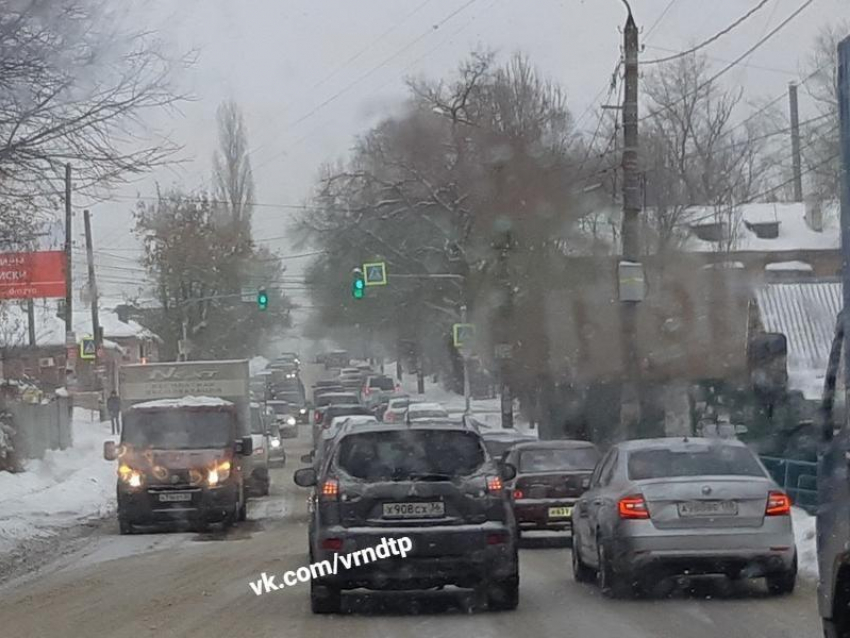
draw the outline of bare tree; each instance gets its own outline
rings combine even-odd
[[[217,114],[219,145],[213,156],[214,198],[223,204],[230,219],[246,236],[250,236],[252,203],[254,199],[255,189],[248,148],[247,131],[241,111],[237,103],[230,99],[219,106]]]
[[[77,190],[112,184],[171,160],[177,145],[143,124],[144,113],[175,105],[181,98],[170,83],[174,66],[161,42],[151,33],[123,29],[120,14],[105,0],[0,0],[0,195],[7,200],[61,193],[62,168],[66,162],[74,162]]]
[[[769,114],[760,114],[736,123],[736,116],[741,106],[743,93],[741,89],[728,89],[708,80],[710,70],[706,57],[688,54],[653,69],[644,80],[648,116],[643,125],[642,137],[643,161],[646,174],[646,198],[651,211],[650,222],[658,251],[675,246],[687,232],[687,225],[695,220],[690,218],[691,207],[707,207],[716,212],[714,222],[728,224],[735,215],[734,208],[760,190],[770,175],[774,162],[767,151]]]
[[[802,144],[804,167],[807,177],[807,184],[813,198],[823,201],[835,200],[839,196],[841,181],[838,95],[837,79],[838,73],[837,45],[850,30],[850,20],[844,20],[837,23],[825,25],[818,34],[808,60],[808,76],[804,84],[807,94],[813,100],[818,116],[811,118],[810,123],[802,129],[804,140]]]

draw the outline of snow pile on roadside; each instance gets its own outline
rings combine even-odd
[[[811,580],[818,580],[818,566],[816,548],[816,517],[796,507],[791,509],[798,556],[798,569],[801,577]]]
[[[52,536],[56,529],[71,526],[91,518],[104,516],[114,508],[115,494],[115,464],[102,459],[103,442],[110,437],[108,423],[92,422],[89,412],[78,408],[74,412],[73,431],[74,447],[61,451],[48,451],[43,460],[27,461],[26,471],[15,474],[0,472],[0,553],[12,551],[16,545],[31,538]]]

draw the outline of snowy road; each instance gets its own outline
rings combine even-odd
[[[54,568],[0,589],[0,625],[3,635],[35,637],[109,636],[114,638],[239,636],[264,637],[316,637],[344,633],[347,637],[428,638],[432,636],[525,637],[533,627],[536,636],[575,636],[583,638],[672,638],[725,636],[732,638],[806,638],[820,635],[813,586],[805,582],[791,598],[768,598],[761,585],[731,584],[725,581],[698,583],[694,591],[677,591],[669,598],[622,601],[605,600],[594,587],[578,585],[571,579],[569,546],[559,538],[528,539],[521,550],[521,602],[517,612],[467,614],[468,595],[456,591],[432,592],[420,597],[404,593],[346,595],[346,609],[354,613],[321,618],[310,614],[307,584],[256,597],[247,584],[262,572],[279,573],[307,564],[305,494],[290,482],[307,437],[306,427],[297,445],[291,448],[289,467],[275,471],[272,496],[252,503],[249,521],[226,534],[164,533],[120,537],[114,521],[98,528],[83,549],[62,559]]]

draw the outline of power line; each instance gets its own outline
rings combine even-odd
[[[671,103],[665,105],[660,109],[652,112],[640,118],[640,121],[644,121],[658,114],[676,104],[686,99],[690,96],[698,93],[718,79],[727,72],[739,64],[781,30],[814,2],[814,0],[807,0],[776,27],[758,41],[744,53],[698,86],[696,89],[681,96]]]
[[[670,56],[643,61],[640,64],[647,65],[656,64],[668,62],[692,54],[709,45],[733,30],[766,5],[771,0],[760,0],[760,2],[748,12],[725,28],[701,43],[689,49]]]
[[[785,69],[747,63],[748,68],[787,75],[796,77],[799,72]],[[669,53],[681,53],[680,50],[665,47],[650,45],[644,45],[644,48],[656,50]],[[704,55],[708,59],[716,62],[729,63],[729,59],[708,55]]]
[[[648,38],[650,34],[651,34],[664,18],[669,11],[678,0],[670,0],[670,1],[662,12],[649,28],[645,34],[644,38]]]
[[[431,27],[428,31],[424,32],[407,44],[364,73],[293,122],[287,128],[291,129],[309,118],[365,80],[426,38],[432,33],[476,2],[478,0],[468,0],[462,6],[456,9]],[[255,167],[255,171],[277,159],[287,151],[284,151],[273,156]]]

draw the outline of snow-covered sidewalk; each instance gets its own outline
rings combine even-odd
[[[24,472],[13,474],[0,471],[0,553],[13,551],[21,544],[33,538],[47,538],[56,534],[58,530],[76,525],[93,518],[104,516],[114,509],[116,477],[115,464],[103,460],[103,441],[110,438],[110,424],[92,421],[89,411],[77,408],[74,413],[73,428],[73,447],[62,451],[48,451],[43,460],[28,461]]]

